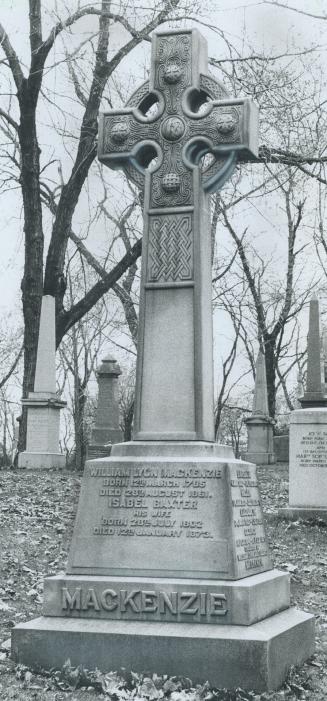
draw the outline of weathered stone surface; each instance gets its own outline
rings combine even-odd
[[[122,441],[123,437],[119,422],[118,383],[118,379],[121,374],[121,370],[117,362],[112,356],[108,355],[103,359],[101,364],[97,371],[98,387],[98,397],[95,424],[92,430],[90,442],[88,449],[88,459],[94,459],[110,455],[112,444]]]
[[[56,347],[55,330],[55,298],[49,295],[45,295],[42,299],[38,344],[36,368],[34,386],[34,393],[56,394],[56,374],[55,351]]]
[[[324,385],[322,381],[322,377],[323,371],[321,353],[320,325],[319,320],[319,301],[314,295],[310,301],[309,318],[309,327],[307,349],[307,373],[306,390],[303,397],[300,397],[299,400],[303,409],[311,407],[327,407],[327,397],[324,391]]]
[[[236,579],[271,569],[271,562],[265,535],[255,467],[237,460],[219,458],[219,445],[211,444],[211,456],[189,457],[186,443],[179,457],[162,456],[148,457],[145,443],[143,454],[133,458],[116,455],[116,448],[122,454],[122,445],[114,446],[111,458],[86,463],[67,572],[73,574],[161,576],[220,579]],[[177,445],[171,450],[176,454]]]
[[[55,339],[55,299],[47,294],[42,300],[34,391],[29,393],[28,398],[22,400],[23,405],[27,407],[27,431],[26,450],[18,455],[18,468],[37,469],[64,468],[66,460],[64,455],[59,452],[59,432],[60,410],[67,404],[58,398],[56,394]]]
[[[81,664],[87,668],[108,671],[123,667],[139,672],[146,670],[153,673],[190,677],[195,684],[209,680],[214,686],[232,688],[239,687],[261,691],[278,688],[292,665],[300,664],[314,653],[314,616],[290,608],[251,626],[225,626],[199,625],[147,622],[97,620],[45,617],[16,626],[12,633],[12,655],[16,661],[34,668],[38,665],[46,669],[55,667],[60,668],[69,657],[72,665]]]
[[[289,479],[289,508],[300,507],[310,508],[314,507],[327,508],[327,409],[317,407],[313,408],[295,410],[290,414],[290,456]]]
[[[142,245],[142,265],[134,433],[134,438],[142,440],[214,440],[211,293],[211,244],[207,193],[222,186],[233,170],[238,160],[250,160],[257,152],[257,106],[249,99],[229,99],[225,87],[208,74],[206,42],[196,29],[175,32],[170,30],[154,34],[152,42],[152,63],[149,81],[137,89],[124,108],[103,114],[99,124],[99,159],[112,168],[123,168],[128,177],[144,188],[144,229]],[[204,173],[199,169],[197,155],[206,151],[214,155],[216,159]],[[154,115],[146,116],[149,106],[156,103],[158,109]],[[157,155],[157,164],[146,171],[144,167]],[[206,103],[205,109],[198,111],[199,103]]]
[[[275,462],[275,458],[273,450],[273,420],[269,417],[268,404],[265,358],[261,351],[259,351],[256,364],[256,372],[252,414],[245,422],[247,427],[248,439],[247,452],[243,455],[244,460],[258,464],[271,464]]]
[[[45,616],[56,616],[121,620],[160,621],[164,624],[168,622],[207,623],[215,625],[250,625],[290,606],[289,574],[275,570],[270,571],[231,582],[187,579],[157,578],[100,577],[73,575],[62,575],[46,578],[44,584],[44,604],[43,608]]]

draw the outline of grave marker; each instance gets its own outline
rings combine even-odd
[[[290,415],[290,451],[289,474],[289,506],[280,512],[285,516],[291,518],[305,518],[318,517],[327,521],[327,398],[322,380],[321,363],[321,343],[319,325],[319,302],[315,296],[310,300],[307,364],[307,374],[306,389],[303,396],[298,397],[302,408],[292,411]]]
[[[259,351],[256,364],[255,385],[253,401],[252,415],[245,421],[248,433],[248,444],[244,459],[257,464],[270,464],[275,463],[273,435],[273,421],[269,415],[265,359],[263,352]]]
[[[42,300],[34,388],[34,392],[30,392],[27,399],[22,399],[22,404],[27,407],[27,427],[26,450],[18,454],[18,467],[34,469],[43,468],[65,468],[66,458],[59,450],[60,411],[67,403],[59,399],[56,393],[56,374],[55,355],[56,351],[55,332],[55,298],[47,294]]]
[[[207,680],[219,686],[265,689],[279,686],[291,664],[299,663],[313,652],[313,616],[289,608],[289,580],[287,574],[271,570],[271,560],[265,536],[255,465],[234,459],[231,448],[214,444],[211,297],[211,253],[207,193],[222,186],[239,160],[249,160],[257,154],[257,110],[251,100],[229,99],[223,86],[207,73],[206,42],[196,29],[156,33],[153,38],[150,80],[137,90],[124,108],[102,115],[99,138],[99,158],[111,167],[123,167],[127,175],[145,189],[144,226],[134,441],[113,446],[111,457],[93,461],[86,465],[66,575],[45,580],[44,618],[17,626],[12,633],[14,659],[47,667],[60,666],[68,656],[72,663],[103,669],[126,668],[191,677],[194,682]],[[199,161],[207,151],[214,155],[209,167],[202,172]]]
[[[91,439],[88,448],[88,459],[92,459],[109,456],[112,448],[112,444],[121,442],[123,437],[119,422],[118,385],[118,379],[121,374],[121,370],[117,362],[112,356],[108,355],[103,359],[101,364],[97,371],[98,387],[98,395],[95,424],[92,430]]]

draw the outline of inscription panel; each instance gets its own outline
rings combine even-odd
[[[290,506],[319,507],[326,508],[327,504],[327,425],[323,423],[319,424],[314,422],[305,424],[295,423],[290,425],[290,468],[289,501]]]
[[[210,576],[227,576],[231,566],[227,544],[228,526],[226,490],[227,482],[223,478],[225,467],[212,462],[199,464],[156,462],[135,461],[113,462],[108,466],[87,465],[80,502],[80,515],[75,528],[72,560],[69,567],[70,573],[119,574],[133,572],[152,574],[187,574],[195,579],[201,573]],[[88,509],[84,502],[87,497]]]
[[[304,431],[298,442],[295,457],[297,463],[300,468],[327,468],[327,429],[318,427],[313,430]]]
[[[266,540],[259,492],[256,474],[256,469],[254,465],[239,466],[230,466],[230,481],[233,527],[235,549],[236,571],[239,577],[249,576],[265,570],[271,569],[272,565]]]

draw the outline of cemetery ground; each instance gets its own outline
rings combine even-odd
[[[275,701],[279,699],[308,699],[315,701],[326,699],[327,689],[327,526],[318,522],[288,522],[278,517],[278,509],[288,503],[288,464],[279,464],[257,468],[269,541],[275,566],[290,572],[292,587],[292,604],[316,615],[316,655],[299,669],[292,669],[281,691],[257,694],[240,690],[233,692],[211,689],[207,686],[191,688],[190,681],[155,677],[151,681],[145,676],[131,675],[132,670],[109,675],[70,668],[68,662],[64,670],[54,670],[49,673],[37,674],[11,661],[3,644],[10,637],[11,629],[15,624],[41,615],[43,581],[45,576],[57,574],[65,568],[67,554],[72,532],[80,485],[81,474],[69,472],[57,472],[4,470],[0,472],[0,515],[1,520],[0,563],[0,700],[16,699],[20,701],[86,701],[99,698],[120,701],[148,699],[152,701],[163,698],[169,701],[235,701],[249,699]]]

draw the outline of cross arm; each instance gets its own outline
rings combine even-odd
[[[153,158],[160,155],[160,147],[158,143],[159,135],[159,121],[150,120],[136,108],[125,108],[118,110],[111,110],[100,115],[99,122],[99,130],[98,153],[99,160],[112,169],[124,169],[127,175],[140,186],[143,184],[145,170]]]

